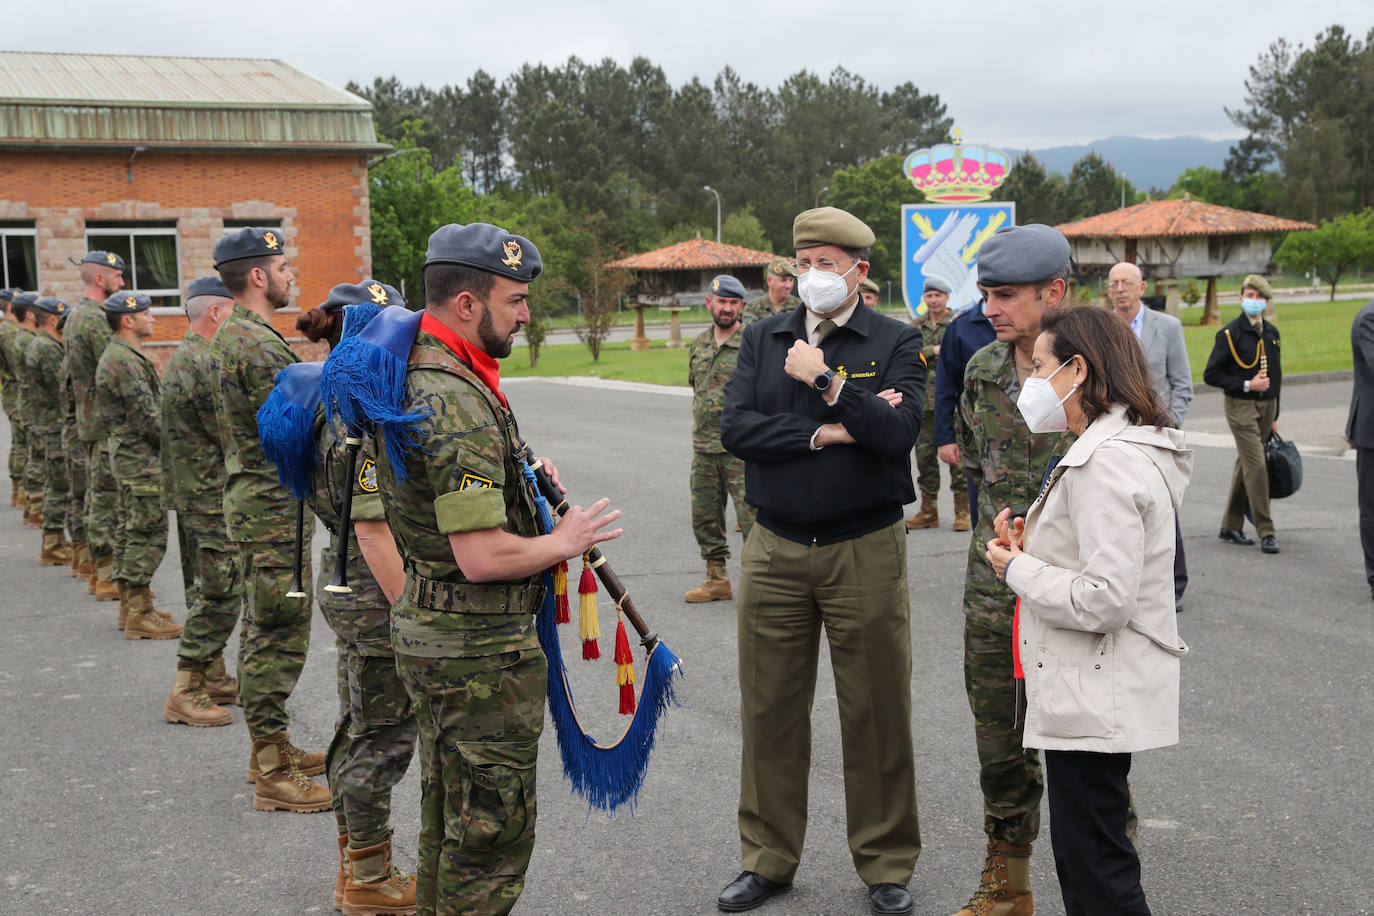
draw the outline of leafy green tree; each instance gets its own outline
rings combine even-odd
[[[748,208],[730,212],[724,219],[722,231],[722,239],[724,243],[762,251],[772,251],[771,244],[765,234],[761,223]]]
[[[1339,279],[1355,267],[1374,265],[1374,208],[1362,212],[1335,217],[1323,223],[1314,231],[1289,233],[1274,257],[1289,270],[1311,269],[1324,281],[1330,285],[1330,297],[1333,301]]]
[[[1119,208],[1121,201],[1121,183],[1125,179],[1119,179],[1113,166],[1095,152],[1088,152],[1072,166],[1068,179],[1068,183],[1072,197],[1075,219],[1107,212]]]
[[[1002,201],[1013,201],[1016,205],[1016,220],[1019,224],[1040,223],[1058,225],[1073,218],[1074,211],[1063,175],[1050,174],[1034,156],[1027,152],[1016,161],[1003,184],[994,193],[992,199]]]
[[[925,198],[911,183],[903,170],[904,153],[892,153],[857,166],[836,171],[830,178],[830,191],[822,202],[851,212],[870,226],[876,234],[870,260],[870,276],[877,282],[900,280],[902,251],[901,238],[901,209],[904,204],[921,203]]]

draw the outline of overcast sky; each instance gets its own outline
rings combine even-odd
[[[1374,24],[1374,4],[1367,0],[1249,0],[1161,0],[1136,4],[993,0],[977,3],[877,0],[832,3],[720,0],[664,3],[651,0],[448,2],[324,0],[236,0],[232,3],[66,0],[2,0],[0,45],[3,49],[278,58],[338,85],[393,74],[406,83],[461,84],[478,68],[502,79],[525,62],[559,65],[572,54],[590,62],[609,56],[624,64],[641,55],[661,66],[675,87],[697,76],[708,84],[727,63],[749,81],[772,87],[802,68],[824,74],[841,65],[885,90],[908,80],[942,98],[966,139],[1017,149],[1081,143],[1118,134],[1158,137],[1192,134],[1214,139],[1240,136],[1222,109],[1242,105],[1247,69],[1277,37],[1310,45],[1315,33],[1336,22],[1362,40]]]

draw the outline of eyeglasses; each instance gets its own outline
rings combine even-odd
[[[824,272],[838,273],[844,264],[827,259],[820,259],[813,263],[807,260],[799,259],[796,264],[796,268],[799,274],[805,273],[814,267]],[[857,259],[849,259],[849,264],[857,263]]]
[[[1135,281],[1123,280],[1118,280],[1114,281],[1110,281],[1106,285],[1107,290],[1128,289],[1138,284]]]

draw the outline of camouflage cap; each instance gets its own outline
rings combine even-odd
[[[876,294],[878,294],[882,291],[880,285],[870,278],[866,278],[859,283],[860,290]]]
[[[132,314],[144,311],[150,308],[152,304],[150,297],[145,294],[125,291],[113,294],[105,300],[102,307],[106,314]]]
[[[932,290],[948,294],[952,293],[952,289],[951,284],[941,277],[936,275],[929,275],[924,278],[923,292]]]
[[[279,230],[257,227],[245,227],[225,234],[215,245],[213,251],[214,266],[218,268],[222,264],[238,260],[278,255],[284,256],[284,243]]]
[[[766,272],[775,276],[796,278],[796,269],[792,261],[784,257],[779,256],[773,258],[768,267]]]
[[[726,274],[715,276],[708,287],[708,294],[715,297],[734,298],[744,299],[746,293],[743,284],[733,276]]]
[[[793,230],[794,238],[794,248],[799,250],[825,245],[831,245],[851,249],[861,249],[871,247],[875,240],[875,235],[869,226],[848,212],[832,207],[821,207],[804,211],[795,218]]]
[[[67,303],[55,297],[40,297],[33,304],[34,308],[45,313],[57,316],[63,316],[70,308]]]
[[[366,278],[356,284],[338,284],[331,289],[327,299],[318,307],[327,312],[339,311],[347,306],[363,303],[372,303],[380,307],[395,305],[405,306],[404,299],[396,289],[388,285],[380,283],[370,278]]]
[[[977,255],[978,282],[985,286],[1000,286],[1036,283],[1056,275],[1070,263],[1071,250],[1068,241],[1058,230],[1043,224],[1028,224],[1017,226],[1007,226],[1000,229],[982,245]]]
[[[187,295],[188,300],[203,296],[210,296],[233,299],[233,295],[218,276],[205,276],[194,279],[188,286]]]
[[[424,267],[434,264],[454,264],[472,268],[524,282],[531,282],[542,273],[542,260],[536,247],[529,240],[488,223],[473,223],[468,225],[452,224],[443,226],[430,235]]]
[[[84,264],[89,263],[116,269],[122,272],[126,269],[125,260],[120,256],[112,252],[101,250],[91,250],[86,253],[79,263]]]
[[[1242,293],[1244,289],[1252,289],[1259,293],[1266,300],[1272,300],[1273,296],[1273,291],[1268,281],[1264,276],[1257,274],[1249,274],[1244,279],[1242,286]]]

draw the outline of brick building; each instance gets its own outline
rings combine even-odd
[[[300,340],[293,327],[297,311],[322,302],[332,284],[359,279],[371,272],[367,159],[387,149],[376,141],[369,102],[277,61],[6,52],[0,52],[0,283],[76,300],[84,289],[73,261],[92,248],[116,251],[126,259],[126,287],[152,295],[159,315],[155,357],[162,364],[186,329],[181,300],[189,280],[213,271],[212,248],[225,231],[251,224],[279,227],[297,282],[292,307],[278,312],[277,327],[289,339]]]

